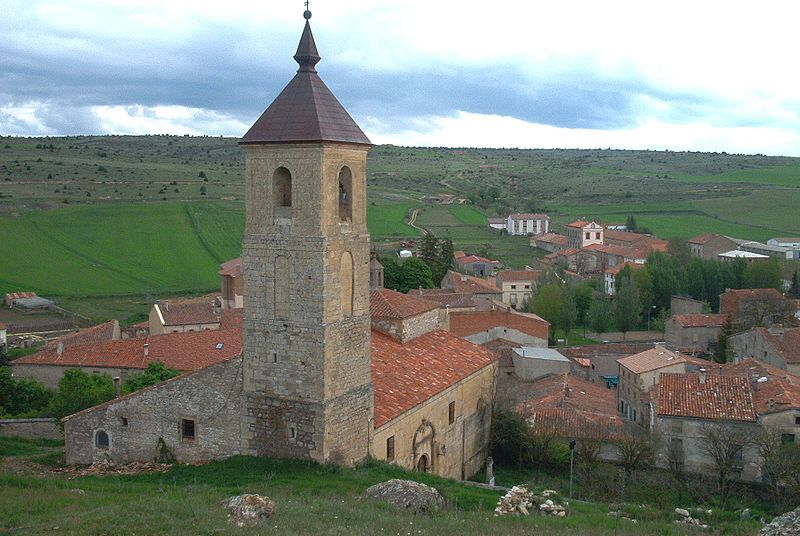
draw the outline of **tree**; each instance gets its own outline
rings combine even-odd
[[[619,273],[617,277],[617,286],[616,297],[614,303],[614,315],[617,329],[623,333],[623,337],[629,331],[635,328],[640,323],[642,307],[637,286],[632,276],[630,267],[626,266]]]
[[[428,232],[421,241],[419,257],[430,267],[433,284],[437,287],[445,275],[453,266],[454,262],[454,250],[452,241],[449,237],[444,239],[437,239],[433,233]]]
[[[490,449],[493,459],[500,464],[515,465],[520,468],[529,461],[532,437],[528,423],[518,414],[512,411],[498,410],[493,416],[491,426]]]
[[[714,361],[718,363],[726,363],[730,356],[731,351],[730,346],[730,338],[733,334],[733,321],[732,316],[728,315],[720,330],[718,337],[717,344],[714,350],[713,357]]]
[[[740,312],[737,318],[737,329],[744,331],[758,326],[767,327],[772,323],[786,324],[790,321],[795,311],[792,301],[785,298],[779,294],[767,295],[755,296],[740,299]]]
[[[626,222],[626,227],[627,231],[634,232],[636,232],[637,228],[636,220],[635,219],[633,215],[628,215]]]
[[[746,288],[773,288],[782,293],[783,287],[783,283],[780,266],[777,259],[772,258],[767,260],[750,263],[745,270],[744,277]]]
[[[686,269],[687,273],[687,291],[690,297],[702,301],[706,299],[707,295],[705,284],[706,280],[705,278],[704,261],[699,258],[692,258],[688,264]]]
[[[12,376],[11,367],[2,366],[0,370],[0,416],[14,416],[31,413],[43,409],[49,402],[53,394],[36,380],[28,378],[16,379]]]
[[[541,286],[531,302],[526,306],[526,310],[534,312],[549,322],[551,326],[549,333],[552,343],[556,337],[556,330],[561,329],[567,337],[577,318],[577,308],[570,288],[556,283],[547,283]]]
[[[717,487],[724,505],[728,497],[731,489],[731,480],[741,470],[743,463],[743,456],[745,448],[754,443],[756,438],[751,431],[743,426],[728,422],[707,424],[702,426],[698,443],[699,450],[709,458],[715,473]]]
[[[798,271],[796,268],[792,277],[790,287],[788,292],[788,296],[794,299],[800,299],[800,280],[798,276]]]
[[[677,262],[679,266],[684,268],[688,265],[692,258],[691,251],[687,241],[683,238],[677,237],[673,237],[669,239],[667,249],[668,254]]]
[[[389,289],[398,290],[402,285],[402,269],[399,263],[395,259],[394,257],[383,257],[378,258],[384,269],[384,286]]]
[[[588,284],[583,284],[574,288],[573,293],[578,323],[585,328],[586,326],[588,312],[592,304],[594,291]]]
[[[596,333],[601,334],[606,332],[611,328],[614,323],[612,307],[608,296],[603,293],[596,293],[593,300],[587,315],[590,328]]]
[[[143,373],[132,377],[125,380],[123,384],[123,392],[130,393],[151,385],[162,382],[179,375],[179,371],[165,366],[163,362],[159,361],[155,361],[150,363]]]
[[[401,271],[402,275],[401,279],[400,286],[397,290],[406,294],[410,289],[423,288],[433,288],[434,286],[430,267],[421,259],[415,257],[411,257],[404,260],[401,266]]]
[[[648,255],[647,262],[647,268],[651,277],[653,288],[653,303],[658,310],[670,308],[670,300],[673,295],[683,295],[685,284],[685,274],[681,268],[673,258],[665,253],[661,252],[652,252]]]
[[[59,382],[58,391],[51,401],[47,410],[50,415],[58,419],[112,399],[115,395],[115,389],[111,377],[107,374],[90,374],[78,369],[67,369]]]
[[[628,422],[623,428],[622,432],[615,442],[615,445],[619,453],[619,463],[622,467],[625,473],[626,481],[632,476],[633,472],[645,466],[652,464],[653,458],[655,451],[655,437],[649,434],[640,426],[636,424]]]

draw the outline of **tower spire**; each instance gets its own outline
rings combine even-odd
[[[305,1],[306,9],[303,14],[306,21],[304,29],[294,58],[300,66],[298,72],[316,72],[315,66],[321,59],[318,53],[312,32],[310,26],[309,20],[312,15],[308,8],[308,1]]]

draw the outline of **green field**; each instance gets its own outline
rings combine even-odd
[[[378,239],[389,237],[414,237],[419,235],[419,231],[404,223],[407,215],[414,207],[410,202],[390,205],[378,205],[372,204],[367,207],[367,223],[370,235]]]
[[[731,183],[736,183],[785,186],[789,187],[800,188],[800,165],[787,164],[780,166],[733,170],[711,175],[677,175],[673,177],[683,182],[711,184],[716,183],[722,184]]]

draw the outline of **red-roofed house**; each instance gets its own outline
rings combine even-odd
[[[6,293],[4,299],[5,305],[10,308],[14,306],[14,302],[17,300],[21,300],[35,298],[38,296],[35,292],[13,292],[11,293]]]
[[[121,332],[118,320],[111,320],[101,324],[87,328],[81,329],[73,333],[62,336],[55,340],[48,342],[47,348],[55,348],[59,347],[64,348],[80,345],[97,344],[113,341],[121,339]]]
[[[734,361],[738,361],[749,358],[757,360],[777,368],[796,374],[800,374],[800,328],[770,327],[772,328],[756,327],[745,332],[737,334],[730,338]]]
[[[457,269],[462,272],[471,274],[482,277],[493,275],[496,270],[500,265],[500,261],[488,259],[477,255],[465,255],[455,259]]]
[[[506,230],[509,235],[535,235],[549,233],[549,216],[544,214],[516,213],[509,215],[506,224]]]
[[[151,362],[162,361],[167,367],[182,371],[196,371],[239,354],[242,348],[241,330],[235,329],[163,334],[140,339],[132,339],[67,346],[52,345],[38,353],[19,358],[12,363],[14,376],[35,378],[48,387],[55,388],[66,369],[77,368],[90,373],[104,373],[124,379],[142,372]]]
[[[718,255],[722,253],[737,249],[738,245],[736,242],[725,236],[711,233],[703,233],[688,240],[688,242],[692,256],[707,260],[716,260]]]
[[[454,335],[468,340],[476,344],[485,344],[494,340],[502,339],[526,346],[547,348],[549,323],[537,315],[528,313],[520,313],[513,311],[487,310],[485,311],[456,312],[450,313],[450,332]]]
[[[239,257],[221,264],[219,272],[221,288],[222,308],[224,309],[243,308],[244,284],[244,271],[242,258]]]
[[[669,348],[688,354],[705,354],[712,353],[717,346],[718,338],[727,317],[722,314],[677,314],[667,319],[665,327],[665,340]]]
[[[581,249],[587,246],[594,244],[602,245],[604,242],[603,236],[604,230],[603,226],[593,221],[589,222],[581,220],[577,220],[565,226],[565,231],[568,241],[567,248]]]
[[[531,239],[531,246],[550,252],[555,252],[567,248],[568,240],[566,236],[554,233],[544,233],[546,234],[536,235]]]
[[[418,297],[405,294],[389,289],[383,289],[370,292],[370,312],[372,327],[386,333],[404,343],[425,333],[439,328],[441,323],[439,304]]]
[[[731,376],[701,373],[697,374],[662,373],[653,401],[655,418],[655,426],[662,438],[657,462],[663,467],[678,464],[691,473],[717,474],[714,459],[708,454],[708,445],[714,445],[718,448],[736,444],[739,448],[734,459],[734,467],[730,477],[746,481],[760,481],[759,457],[758,448],[753,439],[758,432],[757,415],[748,379],[743,376]]]
[[[219,328],[222,309],[216,302],[216,297],[204,297],[199,299],[176,301],[163,300],[153,305],[149,315],[150,334],[155,335],[159,334],[209,330],[214,330]]]
[[[450,270],[443,278],[441,284],[441,289],[450,289],[452,292],[460,294],[469,294],[477,296],[482,296],[499,300],[502,299],[502,292],[494,283],[484,279],[460,273]]]
[[[496,278],[496,284],[502,291],[502,301],[513,308],[522,307],[532,298],[533,294],[536,290],[538,281],[543,273],[541,270],[505,270],[497,273]]]
[[[768,327],[773,324],[784,324],[790,321],[796,310],[794,303],[775,289],[771,288],[759,288],[757,289],[729,289],[720,295],[720,305],[719,310],[720,314],[731,315],[735,324],[741,329],[748,329],[759,326]]]

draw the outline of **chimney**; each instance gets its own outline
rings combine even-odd
[[[121,378],[117,376],[113,378],[113,380],[115,391],[115,398],[120,398],[121,394]]]
[[[144,343],[143,350],[144,357],[147,357],[149,353],[149,345],[148,343]]]
[[[214,298],[213,304],[214,312],[216,315],[220,315],[222,311],[222,297],[218,296]]]
[[[699,383],[702,385],[706,383],[706,369],[704,368],[700,368],[699,371],[699,377],[698,375]]]
[[[60,357],[62,354],[64,350],[63,340],[58,340],[57,343],[57,355]]]

